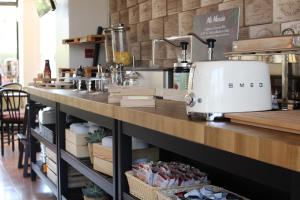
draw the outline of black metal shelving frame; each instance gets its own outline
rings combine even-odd
[[[134,137],[141,139],[153,145],[186,158],[213,168],[213,169],[228,173],[246,179],[251,182],[255,182],[285,193],[289,195],[288,200],[298,200],[300,195],[300,173],[234,154],[182,139],[174,137],[170,135],[107,117],[62,104],[56,103],[43,98],[32,95],[30,97],[30,109],[33,109],[36,102],[50,106],[54,106],[56,110],[56,147],[58,171],[58,178],[57,195],[59,200],[64,197],[68,197],[67,178],[67,166],[70,165],[92,181],[113,197],[113,199],[117,199],[136,200],[136,198],[129,194],[129,190],[127,180],[124,173],[131,169],[132,157],[132,150],[131,138]],[[113,177],[109,178],[101,173],[95,171],[86,165],[79,159],[65,151],[65,127],[67,114],[89,121],[93,122],[112,130],[113,140]],[[43,141],[31,128],[31,143],[37,140]],[[36,162],[35,153],[34,145],[31,144],[32,162]],[[34,125],[32,113],[29,117],[31,125]],[[36,174],[32,173],[33,181]],[[255,191],[248,192],[258,192],[254,190]]]
[[[57,148],[55,144],[52,143],[47,140],[42,136],[39,134],[37,129],[35,128],[31,128],[31,135],[36,139],[44,144],[45,144],[45,146],[54,152],[56,152],[56,148]]]
[[[38,165],[33,163],[32,165],[32,169],[39,177],[50,189],[55,196],[58,197],[58,190],[56,185],[43,173]]]

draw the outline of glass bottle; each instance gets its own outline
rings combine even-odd
[[[51,73],[50,64],[49,60],[45,60],[44,75],[44,79],[51,79]]]

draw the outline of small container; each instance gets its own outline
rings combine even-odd
[[[188,83],[190,68],[190,64],[188,63],[175,63],[174,66],[174,71],[173,69],[174,74],[173,79],[173,87],[174,89],[183,90],[187,90],[188,88]]]

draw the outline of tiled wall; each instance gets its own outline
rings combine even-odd
[[[198,15],[205,14],[209,12],[228,9],[236,7],[240,7],[241,11],[240,22],[240,39],[255,38],[280,35],[282,30],[289,27],[293,28],[300,33],[300,0],[110,0],[111,24],[124,23],[130,27],[130,31],[128,35],[130,50],[137,60],[140,60],[142,65],[149,65],[151,58],[151,40],[153,39],[179,35],[184,35],[192,31],[192,22],[193,16]],[[158,60],[156,62],[165,67],[171,67],[176,57],[174,50],[167,45],[159,47],[157,55]]]

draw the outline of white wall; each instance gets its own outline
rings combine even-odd
[[[96,34],[98,26],[108,27],[109,23],[109,9],[108,0],[84,0],[86,1],[78,0],[69,0],[70,30],[70,37],[74,37],[81,36],[89,34]],[[84,58],[84,48],[94,48],[94,45],[86,45],[82,46],[70,46],[70,67],[78,67],[79,65],[86,66],[91,66],[94,59],[88,59]],[[105,60],[103,60],[103,56],[100,56],[99,61],[101,63],[105,63]],[[104,48],[102,45],[100,55],[104,55]]]
[[[57,0],[57,9],[53,12],[48,13],[41,18],[38,17],[35,5],[33,0],[23,0],[19,2],[19,11],[20,15],[19,20],[20,27],[19,31],[20,47],[20,82],[25,85],[32,81],[35,76],[40,72],[43,72],[44,62],[45,59],[50,59],[51,63],[51,70],[54,77],[56,70],[52,67],[63,68],[85,66],[91,66],[93,59],[84,59],[84,48],[94,48],[94,45],[80,45],[76,46],[72,45],[63,45],[61,40],[68,38],[82,36],[89,34],[95,34],[98,26],[107,27],[109,24],[109,11],[108,0]],[[101,47],[100,57],[99,59],[100,63],[105,63],[105,58],[104,47]]]
[[[26,85],[30,82],[32,82],[32,80],[40,70],[40,37],[39,20],[34,4],[32,0],[23,0],[19,2],[19,38],[20,44],[19,48],[20,56],[19,62],[20,68],[20,84]]]
[[[56,76],[56,16],[55,12],[48,12],[48,13],[40,18],[40,49],[41,55],[40,59],[41,67],[42,72],[44,70],[44,66],[45,60],[49,60],[50,61],[51,75],[54,79]]]
[[[56,60],[56,64],[58,68],[68,68],[70,65],[70,59],[69,46],[67,45],[63,45],[62,42],[63,39],[69,38],[69,0],[60,0],[56,2],[58,3],[57,4],[55,12],[56,16],[56,57],[55,55]]]

